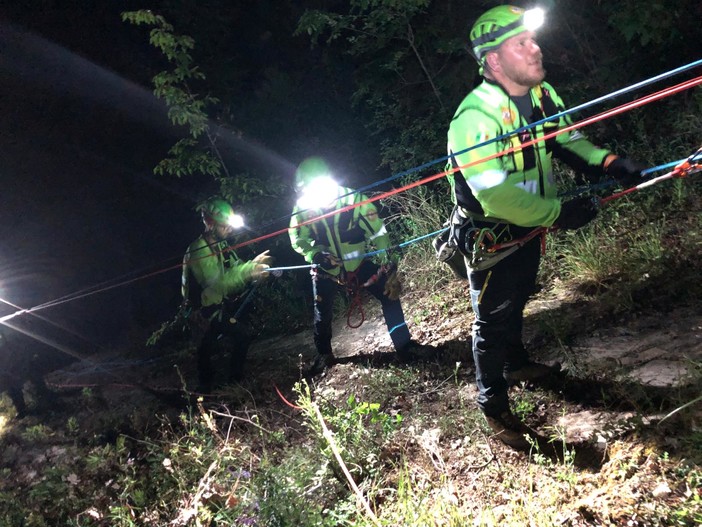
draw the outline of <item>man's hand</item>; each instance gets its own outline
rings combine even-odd
[[[610,163],[606,165],[606,174],[614,179],[621,187],[628,188],[634,186],[642,182],[642,176],[641,172],[647,167],[638,162],[627,158],[615,157]]]
[[[270,266],[266,264],[256,263],[252,269],[250,273],[250,277],[252,281],[256,281],[268,278],[270,274],[267,270]]]
[[[598,212],[598,205],[592,198],[586,197],[579,197],[561,204],[561,211],[559,216],[554,224],[560,228],[566,230],[572,230],[577,229],[585,225],[595,218]]]
[[[338,267],[342,263],[340,259],[334,255],[328,252],[319,252],[314,255],[313,259],[313,263],[319,266],[325,270],[329,270]]]
[[[269,255],[270,250],[266,250],[255,257],[252,261],[256,263],[263,264],[270,266],[273,264],[274,259],[275,258]]]
[[[396,267],[391,270],[387,276],[384,289],[384,294],[391,300],[397,300],[402,292],[402,285],[398,275]]]

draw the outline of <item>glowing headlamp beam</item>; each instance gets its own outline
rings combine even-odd
[[[523,17],[523,25],[527,31],[533,31],[537,29],[542,26],[545,20],[545,14],[543,9],[539,8],[533,8],[525,11]]]
[[[310,181],[303,187],[301,195],[297,203],[299,208],[304,209],[316,209],[329,206],[337,200],[340,192],[340,188],[337,182],[329,176],[320,176]]]
[[[235,229],[239,229],[244,227],[245,224],[243,216],[242,216],[238,214],[233,214],[227,219],[227,224],[231,227]]]

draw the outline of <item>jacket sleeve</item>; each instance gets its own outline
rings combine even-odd
[[[209,247],[204,239],[200,238],[191,245],[185,259],[195,279],[200,285],[202,289],[201,298],[202,307],[221,303],[226,296],[243,290],[249,281],[255,262],[244,262],[240,260],[235,261],[231,267],[225,269],[220,262],[220,256],[213,249]]]
[[[479,108],[463,108],[454,118],[449,129],[448,140],[449,150],[460,169],[472,193],[480,203],[486,216],[504,220],[512,224],[529,227],[552,225],[560,213],[560,200],[545,198],[524,188],[522,175],[518,172],[510,174],[507,164],[510,158],[509,154],[497,157],[494,155],[504,150],[504,141],[495,141],[480,147],[462,153],[462,151],[504,134],[497,120]],[[494,158],[475,164],[477,161],[490,156]]]
[[[225,268],[221,280],[221,288],[225,296],[238,293],[245,289],[250,282],[252,273],[257,263],[250,261],[246,262],[238,258],[229,268]]]
[[[550,143],[553,147],[554,156],[561,160],[576,170],[584,174],[589,181],[598,181],[604,174],[604,162],[606,157],[612,153],[608,150],[594,145],[578,129],[569,132],[560,134]],[[543,83],[544,87],[549,90],[549,94],[560,114],[565,108],[563,101],[547,83]],[[559,128],[564,128],[573,124],[569,114],[560,118]]]
[[[304,214],[301,214],[297,205],[296,205],[293,212],[288,232],[292,248],[297,252],[302,255],[305,260],[309,263],[313,263],[313,259],[316,254],[320,252],[327,251],[327,247],[321,245],[317,245],[312,235],[312,231],[309,224],[305,225],[298,225],[306,219]]]

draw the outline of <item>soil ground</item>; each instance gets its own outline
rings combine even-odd
[[[537,399],[527,423],[539,430],[560,427],[568,441],[593,440],[606,443],[627,433],[634,418],[655,424],[670,410],[681,394],[699,395],[699,366],[702,362],[702,306],[680,306],[663,315],[656,311],[623,314],[614,319],[598,313],[596,305],[543,293],[533,299],[527,307],[524,339],[534,360],[559,360],[564,371],[544,386],[554,397],[533,396],[530,386],[513,387],[512,399]],[[19,485],[30,485],[45,468],[65,456],[80,456],[78,443],[58,432],[41,442],[26,441],[24,431],[42,422],[53,430],[63,429],[70,417],[78,423],[77,437],[88,443],[113,440],[120,434],[138,435],[158,424],[155,415],[177,416],[187,399],[182,388],[195,385],[194,351],[173,354],[169,349],[140,347],[97,356],[54,372],[46,379],[58,395],[52,410],[6,423],[0,465],[12,470]],[[474,400],[476,393],[470,345],[471,314],[463,285],[453,281],[431,298],[409,292],[402,298],[413,339],[423,345],[421,359],[409,365],[396,365],[383,319],[371,298],[364,303],[366,321],[357,329],[347,328],[345,315],[336,320],[333,343],[337,363],[323,374],[311,379],[314,390],[343,402],[349,392],[362,393],[368,368],[409,367],[428,382],[426,392],[401,395],[388,403],[389,410],[409,415],[411,408],[421,407],[425,415],[440,416],[451,409],[451,400]],[[286,402],[293,400],[293,385],[301,379],[315,352],[310,329],[295,334],[257,340],[252,346],[247,363],[247,379],[234,389],[207,397],[204,403],[223,404],[234,411],[238,405],[250,411],[264,410],[286,430],[295,413]],[[470,473],[484,461],[467,456],[461,443],[477,432],[468,428],[464,440],[453,438],[447,445],[436,427],[412,438],[414,448],[451,475],[466,474],[466,492],[470,491]],[[493,439],[481,436],[487,450],[508,460],[520,455]],[[576,327],[558,329],[558,321],[572,318],[573,310],[578,314]],[[664,442],[663,448],[676,446],[672,434]],[[220,356],[222,372],[226,370],[226,356]]]

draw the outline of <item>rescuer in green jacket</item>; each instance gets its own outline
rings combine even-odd
[[[198,392],[207,393],[211,391],[214,379],[214,372],[211,361],[219,340],[224,340],[231,348],[231,367],[228,379],[237,381],[242,379],[246,355],[253,335],[245,311],[237,313],[246,294],[246,290],[253,282],[265,279],[268,275],[267,269],[273,261],[267,250],[248,262],[240,259],[231,248],[227,239],[235,230],[244,225],[241,216],[236,215],[228,202],[219,198],[211,198],[200,208],[205,229],[203,234],[190,244],[183,258],[182,287],[183,305],[190,322],[204,331],[197,353],[197,360],[199,380]]]
[[[44,379],[46,367],[41,361],[47,357],[38,354],[28,347],[20,347],[15,343],[11,343],[5,334],[5,329],[0,327],[0,395],[6,391],[15,408],[17,420],[27,416],[28,410],[24,395],[24,385],[28,381],[33,385],[36,401],[37,410],[49,407],[52,403],[56,403],[57,395],[48,388]]]
[[[395,349],[401,359],[409,359],[412,344],[399,298],[401,287],[397,273],[397,265],[385,251],[378,255],[379,265],[364,255],[373,250],[388,249],[391,245],[384,223],[373,204],[367,203],[313,222],[307,223],[312,218],[367,200],[366,196],[340,186],[332,179],[329,165],[322,158],[312,157],[301,162],[296,172],[296,185],[299,198],[292,215],[289,232],[292,247],[310,263],[317,265],[311,270],[313,290],[314,312],[314,341],[318,353],[310,370],[312,374],[320,372],[333,363],[332,336],[333,300],[339,286],[348,284],[354,279],[380,301],[388,330]]]
[[[592,144],[577,130],[520,148],[523,144],[569,125],[571,120],[565,115],[514,134],[509,133],[563,111],[565,106],[553,87],[544,81],[541,50],[535,41],[534,28],[543,21],[543,12],[502,5],[486,11],[474,24],[470,33],[471,48],[484,79],[460,104],[451,122],[448,134],[450,168],[461,168],[449,177],[455,209],[453,221],[453,243],[464,253],[469,277],[472,306],[475,314],[472,345],[479,391],[478,404],[492,429],[503,442],[521,450],[530,446],[523,436],[531,431],[511,413],[508,398],[508,383],[540,378],[559,369],[530,361],[522,342],[523,311],[529,296],[534,292],[540,257],[540,239],[535,238],[520,248],[516,246],[490,253],[484,251],[491,245],[521,238],[537,227],[557,226],[563,229],[576,229],[590,222],[597,215],[597,206],[591,198],[583,197],[560,203],[550,160],[556,156],[591,181],[610,176],[623,186],[640,181],[642,166]],[[505,134],[511,135],[477,148],[465,150]],[[513,146],[518,148],[504,155],[495,155]],[[475,164],[487,155],[493,158]]]

